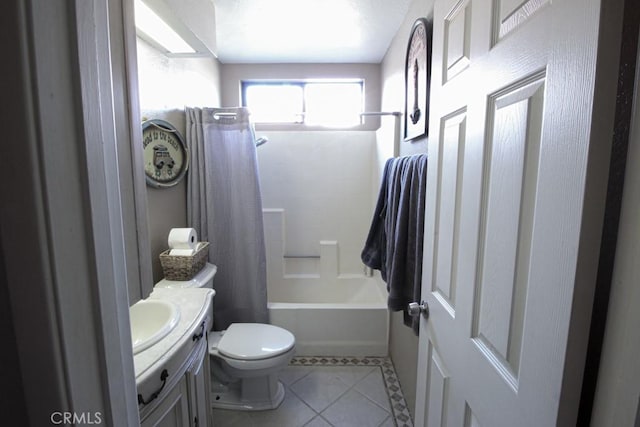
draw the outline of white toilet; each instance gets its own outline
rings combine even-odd
[[[233,323],[224,331],[209,333],[209,350],[211,366],[212,392],[211,401],[213,407],[240,410],[262,410],[278,408],[284,398],[284,388],[277,378],[277,373],[287,366],[294,354],[295,346],[295,338],[291,332],[273,325],[254,323]],[[189,281],[172,281],[164,279],[157,283],[155,287],[170,288],[203,287],[213,288],[213,279],[217,271],[217,266],[207,263],[204,268]]]

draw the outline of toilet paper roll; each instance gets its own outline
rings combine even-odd
[[[198,242],[197,238],[197,234],[194,228],[174,228],[170,230],[168,238],[168,242],[169,248],[174,249],[184,249],[195,250]]]
[[[174,256],[192,256],[197,252],[193,249],[172,249],[169,251],[169,255]]]

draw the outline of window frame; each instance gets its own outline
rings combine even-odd
[[[302,104],[302,111],[294,115],[301,117],[299,121],[288,121],[268,122],[256,121],[255,124],[259,126],[274,127],[300,127],[326,129],[359,129],[363,127],[364,123],[364,119],[361,115],[358,122],[351,125],[341,126],[330,124],[324,125],[315,123],[309,124],[306,120],[308,112],[306,90],[306,86],[318,84],[357,84],[360,88],[360,113],[365,112],[365,80],[362,78],[328,78],[324,79],[244,79],[240,80],[240,99],[242,107],[247,107],[247,89],[252,86],[297,86],[301,88]]]

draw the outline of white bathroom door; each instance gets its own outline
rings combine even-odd
[[[593,100],[600,0],[435,0],[434,11],[433,58],[426,223],[422,296],[430,308],[430,317],[421,321],[416,414],[416,426],[464,426],[505,427],[569,425],[576,412],[598,251],[603,193],[596,182],[606,182],[611,116],[598,116],[604,129],[592,127],[592,119],[604,104]],[[596,145],[592,143],[599,135],[605,135]]]

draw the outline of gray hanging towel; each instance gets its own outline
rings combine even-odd
[[[420,301],[421,286],[427,163],[427,154],[413,156],[389,159],[385,165],[381,186],[371,226],[361,257],[364,264],[374,269],[380,270],[382,278],[387,284],[389,309],[393,311],[404,311],[404,324],[411,327],[417,336],[419,329],[419,319],[408,316],[407,307],[411,301]]]

